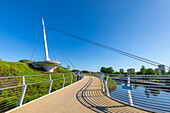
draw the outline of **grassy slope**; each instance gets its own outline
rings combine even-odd
[[[41,73],[28,67],[25,63],[18,62],[14,62],[0,61],[0,76],[17,76],[30,75],[34,75],[41,74]]]
[[[28,66],[27,65],[26,63],[18,62],[14,62],[0,61],[0,76],[17,76],[32,75],[39,75],[43,73],[44,74],[47,72],[36,71],[38,70],[33,69]],[[64,73],[69,73],[71,72],[62,67],[60,67],[55,70],[57,71],[53,73],[56,74],[59,72]]]
[[[31,75],[35,75],[46,74],[46,73],[39,71],[37,71],[29,67],[28,67],[26,63],[16,62],[14,62],[0,61],[0,77],[4,76],[16,76]],[[3,112],[11,109],[17,106],[21,95],[22,89],[22,87],[16,87],[18,88],[13,88],[4,90],[0,90],[0,112]],[[26,91],[23,104],[31,101],[37,98],[47,94],[49,87],[50,83],[49,81],[47,82],[39,83],[31,85],[28,85]],[[60,67],[56,69],[56,71],[52,74],[56,74],[52,76],[53,82],[51,92],[55,91],[61,88],[63,83],[63,81],[62,79],[58,80],[54,80],[60,78],[64,77],[60,74],[57,72],[66,73],[70,73],[69,71],[61,67]],[[20,78],[12,78],[2,79],[0,78],[0,88],[8,87],[13,86],[21,85],[22,83],[22,79]],[[43,75],[45,76],[39,76],[35,77],[29,76],[31,77],[25,77],[25,80],[26,84],[44,81],[49,80],[49,76],[47,75]],[[71,80],[70,78],[66,78],[65,85],[65,86],[69,85]],[[69,77],[71,75],[69,74],[65,74],[65,77]],[[75,76],[73,79],[73,83],[75,80]]]

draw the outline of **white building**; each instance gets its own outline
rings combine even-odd
[[[128,73],[135,72],[135,69],[133,68],[129,68],[131,69],[127,69],[127,71]]]
[[[122,73],[124,73],[124,69],[120,69],[118,70]]]
[[[165,65],[158,65],[158,70],[160,74],[162,74],[161,70],[164,70],[165,72]]]

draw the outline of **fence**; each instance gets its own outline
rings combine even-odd
[[[101,74],[99,75],[102,85],[102,91],[108,96],[113,99],[125,104],[139,108],[150,111],[155,112],[170,112],[170,75],[125,75],[109,74],[103,75],[105,74]]]
[[[35,99],[48,94],[57,90],[73,83],[76,82],[84,77],[84,74],[81,74],[77,75],[73,73],[64,73],[60,74],[52,74],[36,75],[18,76],[0,77],[0,112],[4,112],[12,109],[18,106],[19,107],[26,103],[27,103]]]

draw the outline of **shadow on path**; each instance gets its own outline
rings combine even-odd
[[[98,78],[90,77],[89,78],[89,79],[87,83],[80,89],[76,95],[76,97],[81,104],[90,109],[94,111],[95,112],[111,113],[114,112],[129,112],[127,111],[131,112],[127,109],[127,110],[123,108],[129,108],[129,106],[119,103],[107,97],[103,94],[101,90],[101,86],[99,80],[93,80]]]

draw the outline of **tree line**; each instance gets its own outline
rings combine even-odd
[[[122,73],[124,72],[114,72],[113,68],[111,67],[106,68],[108,67],[101,67],[100,72],[110,74],[124,74],[139,75],[162,75],[160,74],[165,75],[170,74],[170,70],[169,72],[165,72],[165,70],[161,70],[161,73],[158,73],[160,72],[153,70],[155,69],[150,68],[146,69],[143,65],[140,70],[141,71],[135,72],[129,72],[131,73],[126,72]]]

